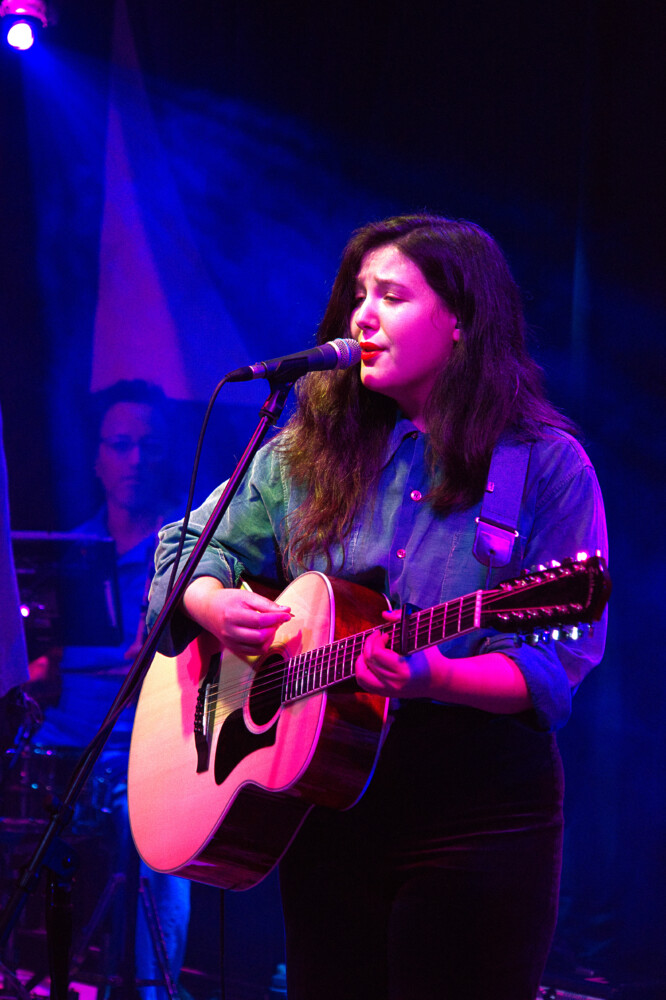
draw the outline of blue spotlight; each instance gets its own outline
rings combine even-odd
[[[24,51],[32,47],[38,34],[48,23],[46,0],[3,0],[0,4],[0,18],[2,18],[2,32],[7,44],[20,51]]]

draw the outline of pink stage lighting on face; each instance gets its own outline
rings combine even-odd
[[[0,17],[3,23],[3,33],[8,44],[19,51],[24,51],[32,47],[35,41],[37,33],[49,23],[47,13],[46,0],[0,0]]]

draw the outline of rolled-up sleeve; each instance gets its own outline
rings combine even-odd
[[[563,556],[579,557],[599,553],[607,560],[608,544],[603,503],[598,481],[589,460],[580,446],[572,442],[565,472],[562,466],[539,482],[532,526],[526,541],[522,563],[526,567],[562,560]],[[589,628],[584,628],[579,638],[574,639],[562,634],[560,639],[538,640],[534,646],[524,642],[517,646],[513,636],[497,634],[485,638],[482,652],[500,651],[514,660],[525,677],[540,728],[551,730],[559,728],[569,719],[573,694],[582,680],[600,661],[604,652],[608,612],[604,610],[601,620]]]
[[[237,587],[245,576],[279,581],[282,573],[279,546],[285,530],[284,517],[286,512],[283,483],[277,450],[272,441],[258,452],[245,478],[193,573],[192,580],[206,576],[216,578],[226,587]],[[182,529],[182,520],[165,526],[160,533],[155,559],[155,574],[152,582],[147,620],[148,629],[152,627],[166,600]],[[181,612],[176,611],[162,634],[158,648],[166,655],[176,655],[197,636],[200,630],[198,625]],[[179,573],[186,563],[217,504],[226,484],[221,484],[190,517],[179,567]]]

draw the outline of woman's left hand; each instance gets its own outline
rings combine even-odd
[[[403,656],[387,647],[389,635],[374,630],[365,641],[361,655],[357,659],[355,667],[357,681],[360,687],[369,692],[390,697],[412,698],[433,697],[433,658],[445,659],[436,647],[423,650],[407,656]],[[396,622],[400,620],[400,611],[387,611],[382,614],[387,621]]]
[[[387,697],[424,698],[465,705],[495,713],[510,714],[533,708],[531,697],[521,670],[511,658],[499,651],[466,657],[448,658],[435,645],[405,657],[387,647],[388,635],[375,630],[368,637],[356,662],[356,676],[359,686],[366,691]],[[398,622],[401,616],[399,611],[388,611],[383,616],[387,621]]]

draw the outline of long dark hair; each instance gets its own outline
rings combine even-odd
[[[432,486],[428,497],[435,511],[441,515],[477,504],[485,487],[492,451],[501,435],[509,432],[521,441],[538,439],[545,424],[575,432],[574,426],[545,399],[541,369],[527,353],[522,299],[501,250],[491,236],[475,224],[428,215],[396,217],[366,225],[354,233],[346,247],[318,335],[320,344],[338,337],[349,337],[356,279],[364,257],[371,251],[392,243],[420,269],[430,286],[459,321],[460,339],[432,389],[425,412]],[[398,407],[391,399],[363,387],[357,367],[345,371],[312,373],[298,383],[298,408],[279,439],[293,478],[306,489],[306,500],[292,516],[290,554],[301,563],[313,552],[329,553],[332,545],[343,541],[362,502],[374,493]]]

